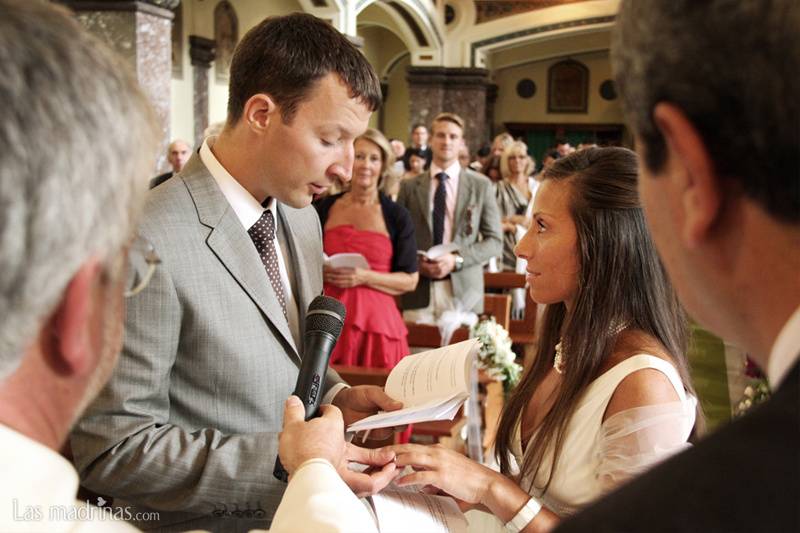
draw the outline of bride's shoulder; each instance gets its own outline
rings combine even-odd
[[[630,358],[641,355],[647,355],[661,359],[673,365],[674,367],[674,358],[668,351],[656,338],[649,334],[639,330],[625,330],[618,335],[616,342],[611,354],[601,368],[601,372],[605,372]]]
[[[671,379],[663,371],[650,365],[631,371],[618,384],[611,397],[604,415],[604,419],[624,410],[651,405],[679,401],[680,398]],[[660,359],[668,363],[674,367],[674,361],[672,357],[660,343],[652,337],[642,332],[623,332],[617,342],[614,351],[605,366],[610,369],[631,358],[643,355]]]

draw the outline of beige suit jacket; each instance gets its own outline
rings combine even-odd
[[[454,297],[465,302],[469,293],[476,293],[476,303],[472,310],[477,313],[483,312],[483,266],[493,257],[502,254],[502,230],[499,211],[490,181],[487,177],[468,169],[462,169],[459,178],[452,241],[459,245],[459,253],[464,259],[463,270],[451,274]],[[408,209],[415,227],[416,244],[420,250],[426,250],[432,246],[432,215],[430,201],[431,174],[427,171],[416,177],[402,182],[397,203]],[[415,291],[404,294],[401,298],[402,309],[414,309],[427,307],[430,297],[430,279],[421,275]]]

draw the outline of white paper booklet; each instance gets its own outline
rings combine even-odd
[[[324,253],[324,263],[329,266],[335,268],[355,268],[370,269],[369,263],[363,255],[359,253],[339,253],[332,256],[328,256]]]
[[[433,246],[426,251],[420,250],[417,251],[417,254],[426,258],[430,260],[434,260],[446,254],[451,253],[458,251],[459,247],[456,243],[449,243],[447,244],[441,244]]]
[[[466,518],[452,498],[434,495],[429,495],[412,490],[392,486],[371,498],[380,533],[407,533],[411,532],[430,533],[466,533],[468,526]]]
[[[479,348],[478,339],[470,339],[459,343],[404,357],[390,373],[385,386],[386,394],[404,404],[404,408],[397,411],[379,413],[361,420],[349,426],[348,431],[358,431],[398,426],[415,423],[437,420],[452,420],[470,393],[470,370]]]

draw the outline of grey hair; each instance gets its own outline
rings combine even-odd
[[[623,0],[612,39],[612,63],[629,124],[645,146],[645,166],[654,171],[661,170],[666,156],[665,140],[653,121],[653,109],[659,102],[669,102],[680,108],[700,134],[720,176],[737,183],[745,195],[755,200],[776,218],[795,223],[800,222],[800,98],[800,1],[790,0]]]
[[[0,0],[0,118],[0,263],[0,381],[16,369],[28,344],[56,308],[65,288],[80,267],[92,257],[110,261],[128,241],[146,188],[145,176],[156,155],[156,132],[152,112],[130,71],[119,66],[124,62],[79,26],[66,9],[48,3],[21,0]]]

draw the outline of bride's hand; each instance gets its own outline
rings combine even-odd
[[[426,492],[436,489],[454,498],[462,511],[473,509],[479,509],[494,515],[503,523],[512,519],[530,498],[529,494],[520,487],[515,481],[456,452],[439,446],[408,445],[391,446],[385,449],[396,452],[397,470],[409,466],[418,471],[395,479],[395,483],[400,486],[413,485],[421,485]],[[556,526],[559,517],[546,508],[542,508],[533,523],[532,531],[548,531]]]
[[[465,509],[481,506],[487,507],[487,497],[492,484],[502,479],[507,480],[504,476],[456,452],[437,445],[429,446],[407,444],[387,447],[396,453],[396,462],[398,470],[410,465],[416,472],[398,478],[394,482],[400,486],[417,485],[434,487],[460,501],[460,508]]]

